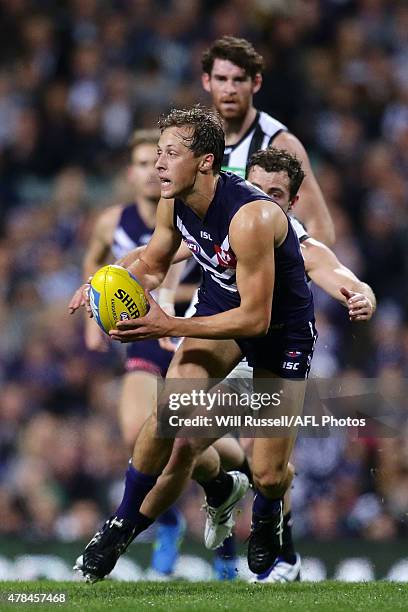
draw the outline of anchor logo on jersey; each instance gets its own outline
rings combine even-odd
[[[218,245],[214,245],[214,249],[217,256],[218,264],[224,267],[229,268],[236,268],[237,263],[235,255],[229,250],[227,251],[223,249]]]

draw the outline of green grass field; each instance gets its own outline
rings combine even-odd
[[[244,582],[224,583],[191,583],[187,582],[153,583],[149,582],[125,583],[107,581],[93,585],[81,583],[41,581],[32,582],[0,582],[0,610],[22,609],[49,610],[61,609],[65,612],[75,610],[95,611],[108,609],[122,611],[135,610],[139,612],[155,610],[164,612],[183,611],[246,611],[251,609],[256,612],[289,610],[303,612],[314,610],[335,612],[346,611],[380,611],[408,610],[408,585],[399,583],[372,582],[368,583],[341,583],[337,582],[299,583],[284,585],[250,585]],[[33,603],[26,604],[14,603],[6,603],[8,593],[62,593],[66,593],[68,602],[61,604],[51,603],[47,604]]]

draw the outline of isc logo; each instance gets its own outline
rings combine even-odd
[[[284,361],[282,365],[283,369],[294,370],[298,370],[299,368],[299,363]]]
[[[207,232],[203,231],[200,231],[200,234],[201,238],[206,239],[210,241],[212,241],[211,235]]]

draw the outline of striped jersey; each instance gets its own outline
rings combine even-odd
[[[290,213],[289,215],[289,219],[296,234],[300,243],[301,243],[309,238],[309,236],[305,227],[301,221],[294,216],[293,217]]]
[[[264,149],[271,145],[275,137],[282,131],[287,131],[287,127],[283,124],[266,113],[261,111],[257,111],[256,118],[239,142],[233,145],[225,147],[223,161],[222,170],[233,172],[242,178],[246,178],[246,167],[249,159],[253,153],[260,149]],[[191,258],[187,264],[193,269]]]
[[[280,132],[287,131],[287,127],[266,113],[258,110],[256,117],[253,123],[238,143],[225,147],[222,170],[233,172],[241,177],[245,178],[246,174],[246,168],[248,161],[252,154],[261,149],[266,149]]]
[[[134,202],[128,204],[123,207],[118,223],[114,231],[111,248],[112,253],[115,259],[120,259],[130,251],[139,246],[146,245],[149,241],[153,233],[153,229],[147,226],[139,214],[136,204]]]
[[[299,241],[300,244],[309,238],[309,236],[302,222],[301,222],[295,217],[291,215],[287,215],[292,226]],[[193,317],[195,310],[195,306],[198,300],[198,288],[194,294],[191,301],[189,306],[184,315],[186,317]],[[193,257],[188,260],[190,262],[194,262],[194,265],[197,265]],[[310,280],[306,274],[309,286],[310,284]]]
[[[204,218],[200,218],[177,197],[174,202],[174,225],[178,230],[203,272],[203,281],[199,291],[199,302],[208,302],[214,311],[222,312],[239,306],[240,300],[236,280],[236,270],[237,260],[229,242],[229,228],[231,220],[241,207],[250,202],[257,200],[268,200],[272,206],[278,206],[266,194],[243,179],[230,172],[221,172],[214,196]],[[289,222],[287,236],[281,245],[275,249],[275,284],[272,309],[272,324],[309,322],[313,317],[313,300],[306,282],[303,260],[297,236]]]

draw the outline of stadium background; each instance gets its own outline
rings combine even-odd
[[[341,260],[372,286],[378,298],[378,312],[370,325],[350,325],[343,309],[317,293],[319,338],[313,373],[322,376],[377,377],[393,388],[404,383],[408,370],[408,239],[408,7],[405,1],[389,0],[216,0],[75,0],[56,3],[45,0],[1,0],[0,5],[0,311],[1,328],[0,357],[0,577],[26,576],[40,566],[21,554],[54,552],[70,561],[119,497],[126,460],[116,423],[116,402],[121,363],[117,350],[100,355],[84,350],[81,316],[67,316],[67,301],[80,281],[80,263],[96,212],[108,204],[129,200],[125,171],[128,138],[134,128],[153,126],[158,114],[170,107],[208,101],[199,84],[201,51],[215,38],[226,33],[249,38],[266,59],[264,86],[255,99],[256,105],[286,123],[307,147],[335,223],[337,238],[334,250]],[[393,565],[399,576],[408,580],[408,562],[394,563],[406,555],[408,501],[408,430],[402,425],[398,437],[358,440],[352,435],[326,439],[302,439],[297,448],[298,474],[294,491],[294,528],[300,551],[324,562],[333,576],[347,556],[363,558],[348,565],[347,577],[384,577]],[[181,501],[189,526],[186,550],[201,555],[202,518],[200,492],[193,485]],[[242,541],[247,535],[250,513],[247,505],[238,519],[238,535]],[[310,576],[322,577],[317,560],[309,566]],[[143,544],[132,547],[135,559],[145,549]],[[378,570],[363,559],[382,560]]]

